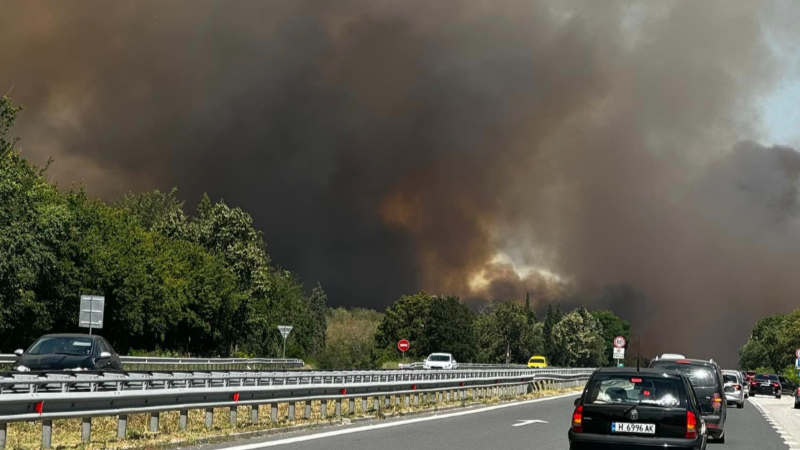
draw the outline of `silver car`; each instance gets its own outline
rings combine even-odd
[[[745,401],[745,385],[740,372],[736,371],[725,370],[723,372],[725,396],[728,404],[734,404],[740,409],[744,407]]]

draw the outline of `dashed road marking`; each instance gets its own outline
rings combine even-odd
[[[765,419],[776,431],[780,437],[784,440],[784,444],[788,446],[790,450],[800,450],[797,443],[772,416],[756,399],[750,399],[750,401],[762,415]],[[800,416],[800,413],[796,413],[797,416]]]

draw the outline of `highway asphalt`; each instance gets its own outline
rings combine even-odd
[[[408,419],[389,420],[329,428],[319,431],[196,447],[200,450],[253,450],[276,447],[288,450],[363,450],[372,449],[391,450],[426,449],[449,450],[515,450],[519,449],[554,450],[568,450],[567,432],[576,394],[565,397],[451,412]],[[723,444],[709,444],[710,450],[785,450],[789,448],[779,433],[753,404],[748,403],[744,409],[728,408],[727,442]]]

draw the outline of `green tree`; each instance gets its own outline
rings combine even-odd
[[[325,348],[327,325],[327,295],[319,283],[312,290],[311,296],[309,298],[309,307],[314,322],[314,326],[312,332],[313,343],[310,350],[314,354]]]
[[[616,336],[623,336],[628,341],[630,341],[630,323],[621,319],[612,312],[607,310],[591,311],[592,316],[599,322],[602,328],[602,338],[605,348],[605,355],[608,362],[613,362],[613,341]]]
[[[399,355],[395,344],[401,339],[408,339],[411,346],[405,357],[413,359],[420,359],[434,352],[451,352],[457,361],[468,362],[475,357],[475,340],[473,330],[473,314],[455,297],[440,297],[421,292],[414,295],[402,297],[389,307],[378,329],[376,340],[380,353],[380,359],[384,361],[396,360]]]
[[[550,302],[545,318],[543,328],[543,339],[545,347],[545,353],[550,364],[555,365],[560,364],[560,355],[553,344],[552,333],[553,328],[561,321],[563,314],[560,309],[560,305],[555,306]]]
[[[289,343],[289,355],[305,357],[322,348],[325,337],[325,295],[321,288],[312,290],[310,299],[297,276],[272,264],[260,233],[254,229],[250,214],[221,202],[214,204],[204,195],[195,218],[186,214],[175,190],[165,193],[158,191],[126,195],[112,206],[88,197],[81,186],[62,193],[44,178],[46,168],[36,168],[14,150],[15,140],[8,135],[19,111],[6,96],[0,100],[0,282],[0,349],[26,347],[42,333],[78,331],[76,319],[80,294],[103,294],[106,298],[106,318],[103,333],[120,352],[136,351],[221,356],[235,355],[278,356],[283,341],[275,328],[279,323],[296,326]]]
[[[584,308],[579,308],[564,316],[561,321],[553,327],[552,338],[553,346],[560,356],[559,364],[569,367],[598,367],[606,364],[605,349],[602,336],[602,326],[598,320]]]
[[[543,326],[529,322],[529,316],[525,307],[513,301],[488,303],[482,310],[476,320],[475,330],[478,340],[481,361],[492,363],[525,363],[533,354],[540,354],[543,349],[543,341],[541,333]]]

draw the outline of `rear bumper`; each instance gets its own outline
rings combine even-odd
[[[575,434],[571,429],[568,433],[570,445],[570,450],[633,450],[663,448],[687,450],[702,450],[707,437],[701,436],[694,440],[667,438],[656,438],[629,436],[620,436],[589,434]]]
[[[781,393],[780,388],[768,387],[764,387],[759,385],[755,387],[751,387],[751,394],[764,395],[777,395]]]
[[[728,403],[742,403],[744,400],[744,392],[745,391],[741,390],[740,391],[731,393],[726,393],[726,399]]]

